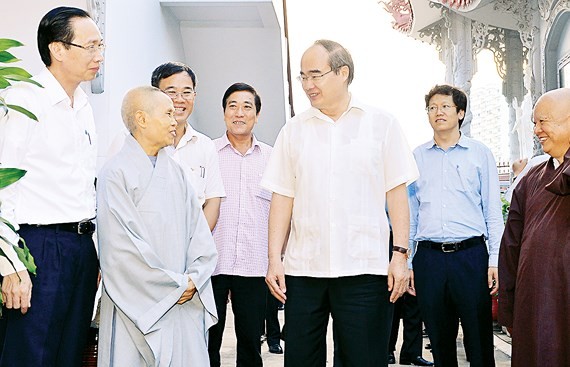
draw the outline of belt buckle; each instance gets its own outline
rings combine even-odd
[[[447,253],[452,253],[457,251],[457,242],[444,242],[441,244],[442,252]]]
[[[94,232],[95,228],[95,224],[90,220],[86,219],[79,222],[78,221],[77,229],[77,233],[81,235],[84,234],[90,234]]]

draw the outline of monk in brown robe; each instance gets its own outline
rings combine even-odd
[[[534,167],[522,180],[514,192],[499,255],[499,322],[512,329],[512,366],[570,366],[570,88],[562,88],[544,94],[537,102],[533,113],[534,131],[542,145],[544,152],[552,156],[549,160]]]

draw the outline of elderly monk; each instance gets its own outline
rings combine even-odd
[[[570,265],[570,178],[570,88],[565,88],[547,92],[537,102],[533,114],[534,132],[540,141],[544,151],[552,158],[532,168],[522,180],[514,192],[505,231],[502,240],[499,259],[500,296],[499,305],[499,321],[504,325],[513,328],[512,351],[512,366],[570,366]]]
[[[195,193],[179,165],[172,160],[162,148],[172,144],[176,133],[175,111],[171,99],[156,87],[139,87],[127,92],[122,105],[122,117],[130,133],[121,151],[106,164],[98,179],[98,233],[103,286],[98,366],[209,366],[207,348],[207,331],[216,321],[216,311],[210,279],[216,265],[217,253],[209,228]]]

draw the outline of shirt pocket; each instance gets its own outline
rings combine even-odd
[[[348,253],[350,257],[361,259],[376,259],[380,258],[382,249],[385,248],[382,244],[382,239],[388,237],[384,236],[385,232],[380,225],[380,220],[374,220],[369,217],[353,217],[351,221],[348,225]]]
[[[293,242],[289,241],[289,244],[287,248],[287,253],[292,259],[301,260],[311,260],[315,258],[320,251],[320,244],[322,240],[320,234],[320,228],[317,224],[319,223],[319,218],[301,218],[297,219],[294,219],[292,223],[293,229],[292,227],[291,235],[295,237]]]

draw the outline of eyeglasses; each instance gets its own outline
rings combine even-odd
[[[192,89],[188,89],[181,92],[179,92],[169,89],[171,90],[165,90],[164,93],[168,95],[173,100],[179,97],[179,96],[185,100],[192,100],[195,98],[196,92]]]
[[[74,43],[61,40],[55,40],[55,42],[60,42],[67,45],[76,47],[85,50],[91,55],[95,55],[97,51],[101,53],[102,55],[105,50],[106,46],[104,43],[95,44],[93,44],[86,46],[82,46]]]
[[[322,74],[316,75],[300,75],[295,78],[302,83],[306,83],[307,81],[318,82],[326,75],[335,70],[333,69],[332,69],[327,72]]]
[[[458,106],[454,105],[451,105],[445,104],[440,107],[435,105],[433,105],[426,107],[426,111],[430,114],[436,114],[439,109],[444,113],[448,113],[450,112],[452,108],[456,108]]]

